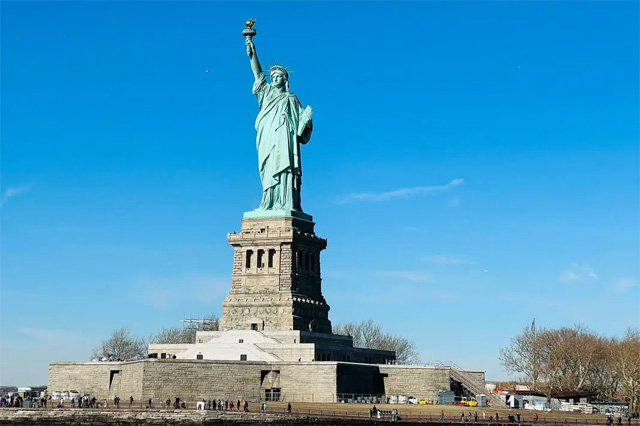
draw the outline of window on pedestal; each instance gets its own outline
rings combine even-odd
[[[301,270],[303,265],[302,264],[303,256],[303,252],[301,251],[297,251],[296,256],[296,266],[298,270]]]
[[[314,253],[310,253],[309,256],[309,270],[312,272],[316,272],[316,266],[315,259],[316,261],[315,255]]]
[[[305,251],[304,254],[304,270],[308,271],[310,270],[309,265],[310,253]]]
[[[264,250],[260,249],[257,252],[257,267],[259,268],[263,268],[264,266]]]
[[[268,266],[269,268],[273,268],[274,267],[274,263],[276,251],[275,249],[269,249],[268,254]]]
[[[251,268],[253,252],[253,250],[247,250],[246,253],[246,259],[245,266],[247,269]]]

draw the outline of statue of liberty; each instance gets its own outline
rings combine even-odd
[[[245,217],[288,216],[299,212],[298,216],[306,217],[302,210],[300,193],[302,180],[302,173],[300,151],[300,144],[305,144],[310,140],[313,127],[311,107],[303,108],[297,96],[290,92],[288,71],[283,66],[273,65],[269,72],[271,82],[268,83],[263,71],[251,36],[246,36],[245,42],[251,66],[255,79],[252,92],[256,95],[260,109],[255,124],[257,134],[256,141],[258,156],[258,166],[263,189],[260,207],[252,212],[245,213]],[[249,21],[246,26],[255,33],[249,25]]]

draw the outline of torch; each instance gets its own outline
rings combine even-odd
[[[242,33],[247,41],[251,40],[253,36],[257,35],[257,31],[252,26],[256,23],[256,19],[250,19],[246,21],[246,27],[247,28],[243,29]],[[250,49],[248,45],[247,48],[247,55],[250,56]]]

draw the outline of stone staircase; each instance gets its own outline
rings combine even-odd
[[[450,371],[450,377],[461,384],[465,388],[475,395],[480,394],[486,395],[488,404],[489,402],[492,407],[502,407],[506,404],[499,397],[493,394],[485,388],[483,383],[481,384],[463,369],[451,361],[438,363],[440,366],[449,367]]]

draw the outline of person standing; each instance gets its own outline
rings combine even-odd
[[[287,408],[287,413],[290,414],[291,414],[292,408],[291,403],[288,403]]]

